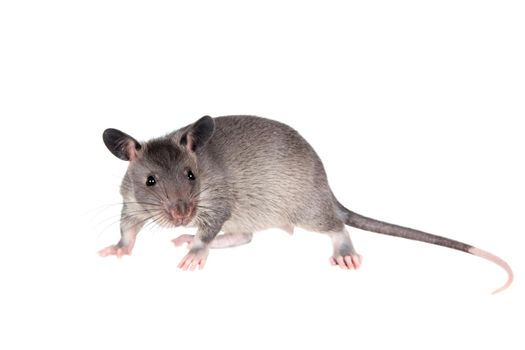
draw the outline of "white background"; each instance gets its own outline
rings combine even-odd
[[[525,15],[521,1],[454,1],[431,2],[416,1],[230,2],[186,2],[88,1],[13,1],[0,4],[0,104],[2,156],[1,177],[2,227],[0,237],[0,348],[140,349],[302,348],[405,349],[482,348],[523,349],[524,301],[524,142],[525,50]],[[186,250],[173,247],[170,240],[185,230],[165,231],[154,229],[141,233],[132,258],[98,258],[95,251],[118,240],[118,185],[127,165],[105,150],[100,134],[107,127],[117,127],[141,140],[159,136],[205,115],[256,114],[291,124],[313,145],[323,159],[333,190],[344,205],[362,214],[458,239],[500,255],[512,265],[517,279],[510,289],[493,297],[490,292],[505,281],[505,272],[488,262],[463,253],[351,229],[353,241],[365,260],[360,272],[341,271],[328,265],[331,248],[327,237],[298,230],[293,237],[279,231],[259,232],[249,246],[211,252],[205,271],[184,274],[175,268]]]

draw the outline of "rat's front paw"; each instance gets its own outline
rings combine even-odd
[[[178,269],[179,268],[185,271],[189,270],[194,271],[198,266],[200,270],[203,268],[206,262],[209,251],[207,247],[201,247],[199,248],[192,248],[188,253],[181,261],[178,265]]]
[[[121,246],[117,244],[118,245],[113,245],[105,248],[99,251],[98,254],[103,257],[109,256],[110,255],[114,255],[120,258],[125,255],[131,255],[132,247],[130,246]]]
[[[190,249],[192,248],[192,244],[194,239],[194,235],[184,234],[183,234],[178,237],[172,240],[176,247],[182,246],[182,245],[186,244],[188,245],[188,249]]]

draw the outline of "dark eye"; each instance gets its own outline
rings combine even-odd
[[[149,186],[154,186],[156,184],[156,180],[154,176],[148,176],[146,181],[146,185]]]
[[[187,175],[189,180],[193,180],[192,181],[196,179],[196,178],[192,171],[190,170],[188,170]]]

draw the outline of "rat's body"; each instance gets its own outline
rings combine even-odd
[[[512,272],[504,261],[489,253],[460,242],[363,217],[348,210],[338,202],[330,189],[322,162],[312,148],[295,130],[279,122],[253,116],[230,116],[216,118],[204,117],[193,124],[163,137],[140,144],[128,135],[114,129],[107,129],[104,134],[104,141],[114,155],[131,162],[120,189],[124,199],[121,221],[121,239],[118,244],[102,250],[101,255],[123,255],[131,252],[137,234],[145,223],[151,219],[164,226],[197,226],[197,235],[183,235],[173,241],[177,246],[187,242],[191,249],[178,266],[184,270],[204,266],[210,248],[228,247],[248,243],[255,232],[271,228],[280,228],[290,232],[296,227],[325,234],[331,238],[334,250],[330,262],[345,269],[359,268],[362,258],[356,253],[344,224],[367,230],[441,245],[484,257],[504,267],[510,275],[504,289],[512,281]]]

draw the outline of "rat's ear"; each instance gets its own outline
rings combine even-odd
[[[204,116],[197,121],[186,129],[186,130],[182,135],[179,140],[180,145],[185,147],[189,150],[193,152],[198,148],[204,146],[208,141],[212,135],[214,131],[215,127],[215,123],[213,119],[209,116]]]
[[[120,131],[115,129],[109,128],[104,131],[103,136],[103,140],[108,149],[117,157],[122,160],[131,161],[135,160],[138,156],[137,152],[141,149],[140,143],[130,136]]]

